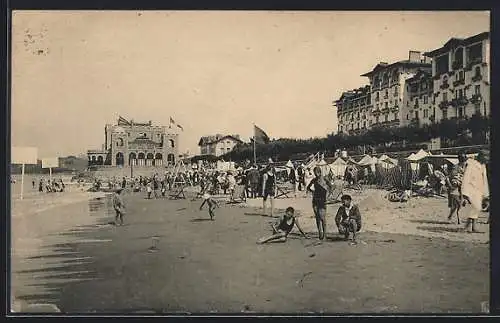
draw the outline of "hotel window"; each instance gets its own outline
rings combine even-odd
[[[475,85],[475,94],[478,95],[480,94],[480,85]]]
[[[388,91],[386,88],[385,93],[385,94],[384,98],[388,98]]]
[[[366,128],[366,121],[363,121],[363,128]]]
[[[397,85],[394,89],[394,96],[396,97],[398,94],[398,89]]]
[[[377,100],[378,102],[379,98],[379,92],[378,91],[374,94],[377,94],[375,96],[375,100]]]
[[[356,129],[359,129],[359,123],[356,124]]]
[[[343,130],[343,126],[339,126],[340,132],[344,131]]]
[[[379,123],[379,116],[376,116],[376,118],[375,123]]]
[[[459,74],[459,80],[462,81],[465,79],[465,72],[463,71],[461,71],[457,74]]]
[[[428,111],[429,110],[425,109],[424,108],[423,113],[424,118],[427,118],[428,116]]]
[[[428,99],[427,95],[424,95],[423,100],[424,104],[427,104],[428,103]]]
[[[388,102],[385,102],[385,107],[387,110],[388,106]]]
[[[419,102],[418,103],[418,98],[415,98],[415,106],[419,107],[418,106]]]
[[[370,127],[372,124],[372,120],[369,120],[369,123],[368,123]]]
[[[407,114],[407,120],[409,120],[409,114]]]
[[[482,43],[479,43],[468,47],[467,48],[466,54],[467,58],[467,63],[478,63],[482,61]]]
[[[230,150],[229,146],[227,149],[228,153]]]
[[[398,118],[398,113],[394,113],[394,120],[397,120]]]
[[[445,92],[443,92],[442,95],[442,101],[448,101],[447,97],[447,93]]]
[[[475,77],[477,77],[481,75],[481,71],[479,66],[476,66],[475,69],[475,74],[474,72]]]
[[[388,114],[386,114],[385,117],[385,122],[388,122]]]
[[[417,111],[419,110],[415,111],[415,119],[417,119],[418,121],[419,117],[419,111]]]
[[[351,124],[351,130],[355,129],[354,128],[354,124]]]
[[[463,90],[461,89],[459,90],[458,91],[458,98],[462,98],[463,96]]]
[[[439,56],[436,60],[436,73],[437,75],[441,75],[448,72],[449,67],[448,54],[444,54],[446,55]]]
[[[458,118],[462,118],[464,114],[464,109],[463,107],[459,107],[458,110]]]
[[[475,103],[475,114],[480,115],[480,103]]]
[[[446,108],[442,110],[443,119],[447,119],[448,117],[448,108]]]

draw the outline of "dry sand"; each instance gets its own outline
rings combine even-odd
[[[489,248],[485,243],[451,241],[445,239],[368,231],[362,232],[362,243],[352,246],[330,234],[330,239],[319,246],[316,239],[304,240],[292,234],[286,243],[261,245],[255,243],[261,236],[269,234],[269,222],[275,220],[258,215],[259,210],[236,205],[224,205],[216,211],[216,221],[210,221],[206,210],[198,211],[201,200],[144,200],[144,194],[125,195],[125,202],[129,205],[125,227],[106,226],[113,216],[105,202],[101,204],[98,219],[102,225],[88,224],[90,209],[74,204],[59,213],[73,221],[73,229],[61,230],[52,237],[39,235],[43,254],[13,264],[17,284],[15,293],[19,300],[29,303],[53,303],[66,313],[197,312],[340,313],[398,313],[405,312],[420,313],[481,312],[481,303],[489,299]],[[377,226],[370,219],[384,217],[377,212],[368,212],[363,206],[367,231]],[[286,205],[293,203],[309,205],[310,199],[290,199],[279,203]],[[303,226],[314,236],[315,228],[309,219]],[[159,239],[156,252],[148,252],[154,237]],[[50,211],[40,215],[47,219],[51,217]],[[302,220],[307,220],[307,207]],[[372,211],[377,207],[370,204]]]
[[[466,220],[462,215],[461,226],[457,224],[455,216],[450,224],[447,218],[448,214],[447,199],[439,197],[413,197],[407,202],[390,202],[386,197],[387,191],[372,189],[366,189],[361,192],[355,191],[345,191],[352,196],[354,203],[358,204],[363,218],[363,231],[405,234],[436,238],[442,238],[454,241],[464,241],[484,243],[489,242],[489,224],[486,224],[488,213],[483,213],[479,220],[478,228],[482,233],[470,234],[462,231]],[[275,199],[275,208],[283,210],[290,205],[300,212],[302,225],[309,229],[315,229],[315,222],[311,204],[311,197],[303,197],[303,192],[301,197],[293,198],[281,198]],[[328,229],[337,231],[334,222],[336,212],[340,204],[327,206]],[[248,199],[246,205],[262,209],[262,199]]]

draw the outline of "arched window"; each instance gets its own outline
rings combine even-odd
[[[163,158],[162,154],[160,153],[156,153],[154,163],[155,166],[162,166]]]
[[[167,156],[167,160],[169,164],[175,164],[175,158],[174,154],[168,154]]]
[[[97,161],[99,165],[103,165],[103,163],[104,161],[102,156],[98,156]]]
[[[124,144],[124,142],[122,138],[118,138],[117,141],[116,145],[119,146],[123,146]]]
[[[171,149],[172,148],[176,147],[175,146],[175,141],[173,139],[169,139]]]
[[[129,166],[132,165],[134,166],[137,165],[137,157],[135,153],[133,152],[129,154]]]
[[[123,166],[124,164],[124,158],[123,153],[120,152],[116,154],[116,165],[119,166]]]
[[[141,152],[141,153],[138,154],[138,165],[140,166],[144,166],[145,164],[145,154]]]

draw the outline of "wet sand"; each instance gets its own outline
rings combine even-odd
[[[480,313],[482,302],[489,300],[489,245],[480,241],[455,241],[438,237],[365,231],[361,233],[361,241],[356,247],[339,240],[333,229],[333,218],[329,219],[329,240],[318,246],[314,227],[305,223],[306,215],[301,220],[313,238],[308,241],[292,234],[286,243],[256,245],[257,239],[270,233],[269,222],[275,219],[259,215],[260,210],[239,205],[225,205],[216,211],[216,221],[209,221],[208,210],[198,211],[201,201],[179,200],[146,200],[142,194],[124,196],[128,207],[125,227],[108,226],[113,214],[105,203],[92,212],[82,206],[68,208],[66,212],[83,213],[74,216],[74,227],[54,233],[52,241],[45,236],[39,237],[44,253],[29,259],[20,257],[13,266],[17,281],[15,296],[24,303],[53,303],[66,313],[127,313],[141,311],[160,312],[196,312],[337,313]],[[154,236],[158,237],[157,250],[150,252]]]

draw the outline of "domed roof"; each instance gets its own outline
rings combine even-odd
[[[124,128],[123,128],[119,126],[118,126],[114,128],[113,131],[115,133],[125,133],[125,132]]]

